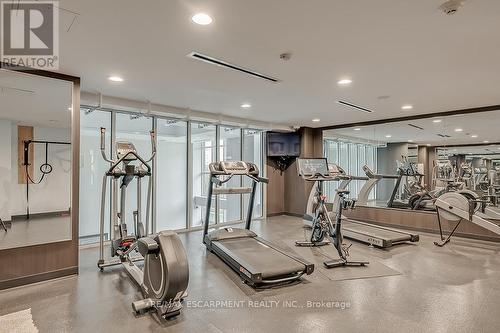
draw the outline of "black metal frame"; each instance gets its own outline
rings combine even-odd
[[[300,258],[283,251],[270,242],[259,237],[252,237],[255,241],[260,243],[271,249],[287,256],[304,265],[304,269],[299,272],[293,272],[287,275],[269,279],[263,278],[263,274],[254,267],[235,254],[220,241],[211,241],[208,234],[213,193],[214,186],[220,186],[229,181],[235,174],[215,174],[211,173],[211,175],[207,197],[207,202],[206,211],[203,229],[203,242],[209,251],[215,254],[238,274],[247,283],[253,287],[276,285],[289,283],[297,280],[305,274],[310,275],[314,270],[314,265]],[[256,191],[258,183],[269,183],[267,178],[248,174],[238,174],[249,177],[253,182],[249,200],[247,215],[245,223],[245,229],[250,231],[251,225]],[[219,179],[218,176],[228,176],[223,180]]]

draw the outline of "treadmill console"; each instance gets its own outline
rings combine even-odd
[[[329,164],[328,166],[330,175],[332,176],[345,175],[347,175],[346,174],[345,170],[338,165],[336,164]]]
[[[326,177],[330,175],[328,164],[326,158],[319,158],[303,159],[299,158],[297,161],[297,168],[299,176],[306,177],[312,177],[318,175],[322,175]]]
[[[246,175],[248,174],[256,176],[259,174],[259,170],[255,164],[249,162],[239,161],[219,161],[221,162],[211,163],[210,166],[210,170],[212,174],[227,175]]]
[[[137,153],[135,146],[130,142],[126,142],[122,141],[120,142],[116,142],[116,151],[118,159],[122,158],[122,157],[127,155],[130,152]],[[135,155],[131,154],[125,158],[125,161],[133,161],[137,159]]]

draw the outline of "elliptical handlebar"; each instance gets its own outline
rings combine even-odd
[[[106,132],[106,128],[102,127],[100,129],[100,148],[101,154],[103,158],[106,162],[113,163],[115,162],[106,156],[105,147],[106,140],[105,137]]]
[[[100,131],[100,148],[101,154],[104,160],[112,164],[107,173],[112,173],[116,167],[130,156],[134,156],[138,160],[140,161],[142,165],[146,167],[148,174],[150,174],[152,169],[148,162],[150,162],[155,158],[157,150],[156,145],[156,135],[154,131],[150,131],[151,145],[152,152],[150,158],[146,160],[139,156],[136,152],[130,151],[120,158],[116,160],[113,160],[107,157],[105,148],[106,144],[106,140],[105,136],[106,132],[106,128],[101,126]]]

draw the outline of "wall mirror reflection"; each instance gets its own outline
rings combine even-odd
[[[37,76],[25,73],[0,70],[0,149],[2,158],[0,160],[0,249],[4,249],[56,242],[71,240],[71,172],[72,168],[71,145],[72,82]]]
[[[487,198],[492,206],[496,207],[500,190],[500,132],[490,130],[500,126],[500,111],[491,111],[475,114],[467,114],[411,120],[334,129],[324,131],[324,153],[330,163],[338,164],[346,173],[359,178],[350,182],[348,186],[352,197],[358,198],[358,205],[429,210],[433,210],[432,200],[428,200],[448,191],[469,191],[472,196]],[[333,182],[326,187],[330,198],[334,198],[334,191],[340,184]]]

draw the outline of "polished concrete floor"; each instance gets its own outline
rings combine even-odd
[[[0,292],[0,315],[31,308],[35,324],[41,332],[132,332],[369,332],[498,332],[500,328],[500,244],[454,238],[445,249],[434,246],[435,235],[422,235],[419,245],[401,245],[384,251],[356,243],[351,249],[351,255],[369,260],[371,265],[378,263],[388,267],[399,274],[381,277],[335,280],[319,269],[299,284],[263,291],[256,291],[240,282],[234,273],[211,254],[207,254],[201,242],[200,231],[182,235],[190,260],[190,274],[189,297],[181,316],[169,322],[160,322],[151,314],[135,317],[129,303],[140,298],[140,293],[119,267],[100,273],[96,266],[97,253],[95,248],[81,250],[79,276]],[[256,222],[253,228],[267,238],[286,244],[305,236],[299,219],[290,217],[276,217],[263,222]],[[233,304],[215,304],[195,309],[193,301],[214,301],[230,300]],[[314,255],[321,256],[330,250],[306,249]],[[308,301],[315,301],[313,308]]]

